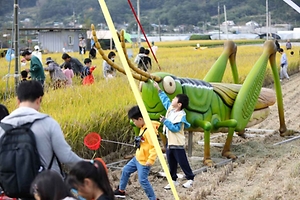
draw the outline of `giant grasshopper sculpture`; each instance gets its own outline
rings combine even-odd
[[[230,147],[234,132],[241,136],[244,132],[245,128],[253,126],[263,121],[269,114],[269,107],[275,103],[277,98],[280,126],[279,131],[282,136],[293,134],[293,130],[287,130],[284,118],[282,94],[278,72],[275,59],[276,57],[276,47],[273,41],[266,41],[264,45],[264,49],[262,54],[246,78],[243,84],[238,84],[238,73],[235,59],[236,57],[237,48],[233,41],[225,41],[223,53],[211,68],[203,80],[184,78],[180,78],[165,72],[157,72],[150,74],[139,69],[131,63],[126,53],[124,36],[121,31],[120,38],[123,50],[130,68],[134,71],[133,77],[140,81],[140,88],[143,101],[151,119],[154,120],[159,120],[160,115],[164,115],[166,111],[160,101],[157,90],[153,85],[153,81],[156,81],[160,87],[171,99],[180,93],[187,94],[190,100],[190,104],[186,110],[187,115],[187,119],[191,126],[187,131],[199,131],[204,132],[204,158],[203,163],[208,166],[213,165],[210,155],[210,134],[216,132],[228,132],[227,138],[221,155],[231,159],[238,158],[230,151]],[[272,89],[262,88],[262,86],[268,61],[269,60],[273,74],[276,94]],[[231,84],[221,83],[228,59],[229,60],[235,84]],[[124,69],[120,67],[109,59],[102,50],[99,43],[96,41],[96,46],[103,59],[107,61],[112,67],[125,74]],[[98,40],[92,25],[94,41]]]

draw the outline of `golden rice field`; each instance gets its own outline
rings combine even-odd
[[[74,87],[56,90],[46,87],[46,91],[43,100],[41,111],[50,115],[60,123],[63,130],[68,141],[76,152],[83,157],[90,157],[94,154],[84,146],[83,141],[84,136],[90,132],[98,132],[103,139],[108,139],[123,142],[130,142],[132,132],[127,115],[127,109],[136,103],[126,76],[118,72],[116,79],[105,80],[102,75],[102,59],[99,54],[97,58],[92,63],[98,67],[94,72],[95,80],[95,84],[91,86],[82,86],[79,79],[74,80]],[[167,42],[161,43],[157,42],[156,45],[158,46],[157,57],[162,70],[173,74],[180,77],[203,78],[209,69],[218,58],[223,50],[223,47],[208,48],[203,50],[196,50],[190,46],[169,48]],[[17,108],[16,101],[13,96],[14,86],[14,78],[5,79],[5,75],[9,72],[14,74],[14,61],[8,63],[4,58],[0,58],[0,76],[3,77],[0,82],[1,103],[5,104],[8,108],[10,112]],[[237,59],[237,63],[241,83],[262,53],[262,44],[255,46],[238,46]],[[97,155],[105,155],[116,150],[119,146],[106,143],[102,143]],[[299,54],[292,56],[287,53],[289,64],[289,70],[294,71],[298,71]],[[60,64],[64,61],[61,58],[62,53],[50,53],[43,55],[43,61],[50,57]],[[227,68],[223,82],[232,82],[230,67]],[[78,52],[71,52],[70,55],[77,58],[81,61],[88,56],[88,51],[85,57],[78,54]],[[153,58],[152,59],[153,66],[152,71],[154,72],[159,70]],[[183,42],[169,42],[170,46],[182,45]],[[138,48],[132,49],[134,57],[137,54]],[[299,52],[300,47],[293,47],[294,52]],[[115,63],[122,65],[117,55]],[[277,54],[277,64],[280,60],[280,54]],[[29,68],[29,63],[21,69]],[[46,72],[47,76],[47,83],[49,83],[49,76]],[[205,46],[205,43],[201,41],[201,46]],[[196,46],[197,41],[193,41],[195,45]],[[270,74],[270,69],[266,72]],[[110,52],[106,51],[107,55]]]

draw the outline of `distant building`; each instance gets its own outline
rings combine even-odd
[[[292,39],[300,39],[300,28],[295,28],[291,31],[278,31],[278,35],[280,35],[283,40]]]
[[[19,31],[22,32],[36,32],[38,36],[38,44],[42,50],[50,52],[61,52],[64,50],[63,49],[68,52],[80,51],[79,50],[79,37],[83,36],[84,37],[86,38],[86,30],[88,29],[78,28],[66,28],[52,27],[50,28],[20,28]]]
[[[222,25],[226,25],[226,22],[228,26],[234,26],[236,24],[232,21],[227,20],[225,23],[225,20],[222,24]]]
[[[259,24],[257,22],[250,20],[252,21],[250,21],[245,24],[246,26],[255,27],[259,27]]]

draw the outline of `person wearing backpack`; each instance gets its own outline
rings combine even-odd
[[[149,57],[150,51],[149,49],[145,49],[145,55],[142,60],[143,61],[142,65],[143,63],[143,67],[145,71],[153,70],[152,69],[152,67],[151,58]]]
[[[140,47],[138,55],[135,57],[134,62],[135,63],[137,64],[138,68],[139,68],[143,70],[144,70],[143,60],[145,56],[145,49],[144,47]]]
[[[18,198],[32,198],[30,191],[30,185],[39,172],[43,171],[43,169],[49,169],[61,173],[60,163],[64,163],[67,167],[71,167],[82,159],[72,151],[70,146],[66,141],[60,125],[50,116],[39,111],[44,93],[42,85],[36,80],[21,82],[17,88],[17,98],[18,108],[2,119],[0,125],[0,185],[7,196]]]

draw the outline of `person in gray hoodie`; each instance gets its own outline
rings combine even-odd
[[[20,83],[17,89],[17,101],[19,107],[10,114],[1,120],[1,122],[15,126],[19,126],[28,123],[33,122],[31,129],[34,134],[36,141],[37,149],[40,155],[41,162],[46,169],[47,169],[50,163],[50,162],[54,152],[56,156],[53,162],[51,169],[56,171],[60,174],[60,169],[58,164],[57,159],[62,163],[68,165],[66,166],[71,167],[78,162],[83,160],[71,150],[71,148],[65,139],[61,128],[57,121],[48,115],[40,112],[39,111],[44,93],[42,85],[37,81],[31,80],[33,81],[26,81]],[[4,130],[0,127],[0,138],[4,134]]]
[[[51,57],[49,57],[46,59],[46,63],[47,67],[44,67],[45,72],[46,71],[49,71],[50,77],[53,85],[53,89],[57,89],[66,86],[67,78],[63,72],[62,70],[57,63],[52,60]]]

